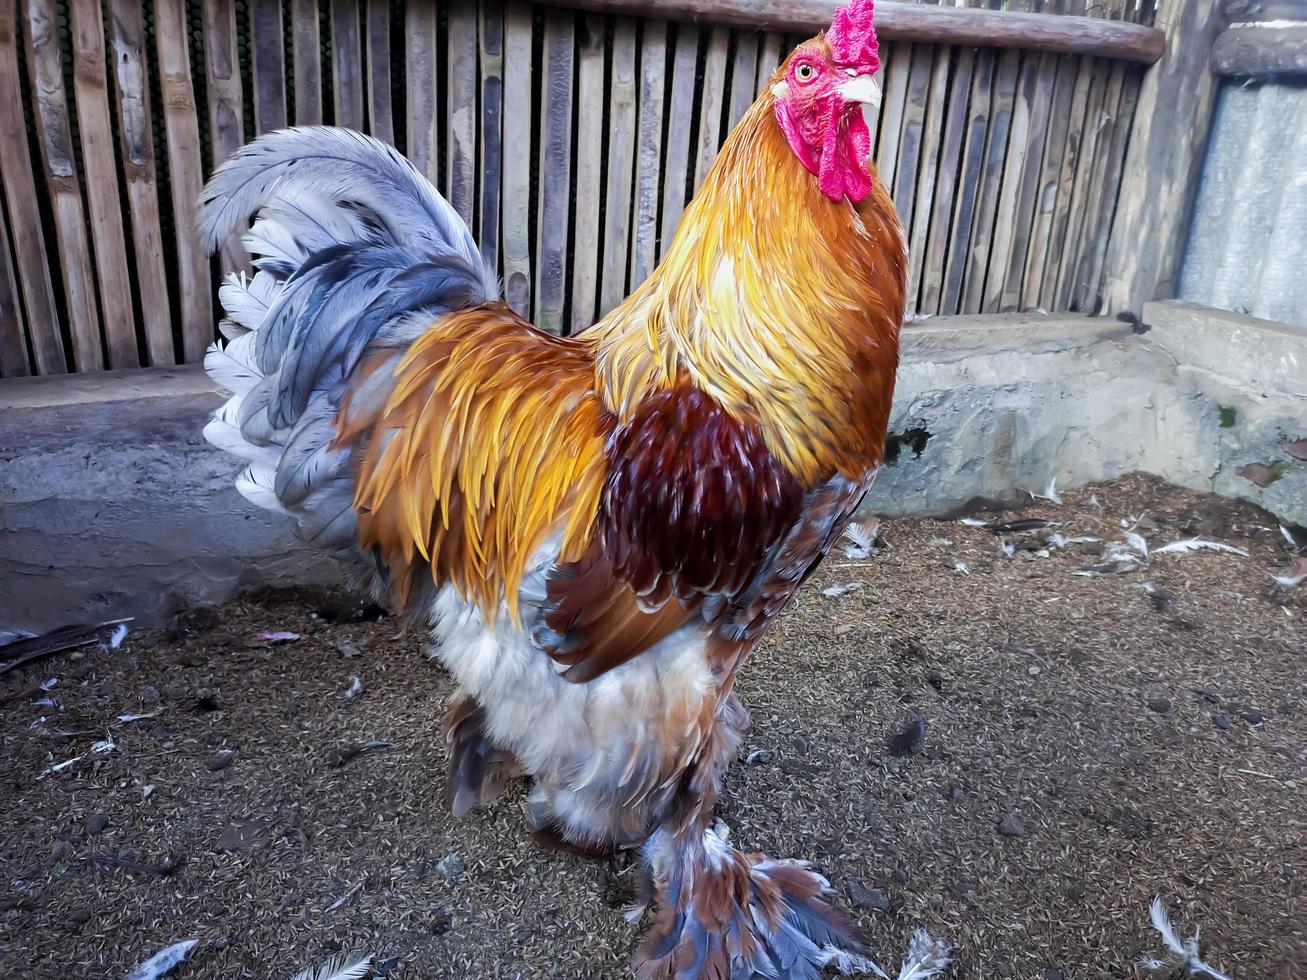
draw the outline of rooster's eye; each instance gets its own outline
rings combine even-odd
[[[797,66],[796,74],[799,80],[805,82],[811,81],[814,77],[816,73],[815,68],[810,64],[804,63]]]

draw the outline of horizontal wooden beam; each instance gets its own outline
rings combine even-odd
[[[1298,75],[1307,74],[1307,23],[1286,26],[1236,26],[1226,30],[1217,39],[1213,48],[1213,70],[1218,74],[1227,76],[1250,77],[1290,74]]]
[[[1131,23],[1096,18],[908,3],[879,0],[875,15],[877,32],[881,39],[979,47],[1014,48],[1070,54],[1088,55],[1151,65],[1160,60],[1166,49],[1166,36],[1161,30]],[[839,3],[834,0],[545,0],[550,4],[594,11],[791,32],[817,31],[826,26]]]

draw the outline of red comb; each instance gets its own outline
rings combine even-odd
[[[873,24],[874,0],[853,0],[835,12],[831,26],[826,35],[836,63],[850,67],[856,67],[875,72],[879,67],[878,42]]]

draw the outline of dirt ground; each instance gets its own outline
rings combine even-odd
[[[1254,509],[1135,477],[1067,494],[1064,507],[1037,500],[1014,516],[1055,519],[1061,526],[1008,537],[953,521],[887,521],[878,554],[865,560],[833,555],[748,666],[739,689],[754,725],[728,780],[720,813],[743,848],[815,861],[864,929],[872,953],[893,974],[912,930],[923,924],[955,946],[954,977],[1107,978],[1136,976],[1141,955],[1162,950],[1146,909],[1161,894],[1183,934],[1201,925],[1205,958],[1239,979],[1287,976],[1304,940],[1304,826],[1307,815],[1307,587],[1275,591],[1270,575],[1291,565],[1290,550],[1272,519]],[[153,951],[185,938],[201,941],[175,978],[278,978],[345,948],[397,959],[391,978],[624,977],[639,931],[621,918],[636,876],[628,862],[591,862],[538,849],[523,831],[520,790],[459,822],[446,815],[440,721],[451,681],[394,620],[342,622],[339,597],[284,592],[192,614],[164,631],[134,631],[119,649],[68,652],[0,677],[0,822],[0,977],[118,978]],[[1154,548],[1199,533],[1250,553],[1157,554],[1119,574],[1074,575],[1103,561],[1093,541],[1046,548],[1048,534],[1122,541],[1124,520]],[[891,755],[886,739],[916,711],[926,722],[925,744],[906,756]],[[268,630],[300,634],[289,642],[258,638]],[[862,587],[835,597],[823,591],[852,583]]]

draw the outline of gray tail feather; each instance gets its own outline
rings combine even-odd
[[[396,357],[439,316],[498,298],[498,282],[483,262],[464,221],[415,167],[393,148],[360,133],[332,127],[299,127],[265,135],[237,152],[216,171],[201,196],[201,235],[210,251],[240,229],[256,273],[229,276],[219,295],[228,317],[221,331],[231,342],[211,348],[205,366],[217,383],[234,395],[205,430],[210,442],[249,461],[237,485],[253,502],[292,514],[302,537],[327,550],[348,552],[354,537],[347,453],[330,449],[332,422],[351,372],[369,346],[394,349]]]

